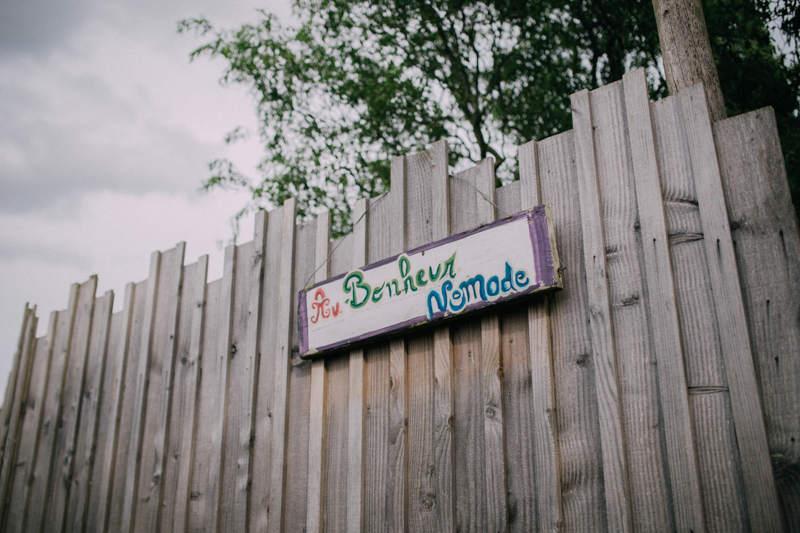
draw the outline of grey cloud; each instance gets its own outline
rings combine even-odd
[[[46,0],[3,0],[0,4],[0,54],[17,53],[38,55],[48,52],[63,45],[81,25],[87,12],[86,5],[81,2],[57,2]]]

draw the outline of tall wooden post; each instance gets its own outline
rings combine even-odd
[[[716,122],[727,117],[724,101],[717,72],[712,53],[702,7],[701,0],[652,0],[656,17],[666,79],[669,93],[675,94],[701,81],[704,83],[711,114],[712,121]]]

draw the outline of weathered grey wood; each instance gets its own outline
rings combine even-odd
[[[622,415],[620,401],[617,354],[615,349],[606,263],[606,244],[603,229],[602,208],[597,175],[597,168],[592,115],[589,92],[585,90],[571,96],[573,122],[575,134],[575,148],[583,237],[583,249],[586,272],[593,350],[596,363],[596,388],[599,411],[603,459],[603,469],[608,527],[610,531],[632,531],[626,454],[622,428]]]
[[[553,360],[556,400],[556,408],[553,418],[558,431],[559,478],[561,482],[562,526],[564,531],[605,531],[607,527],[605,512],[602,448],[596,389],[597,364],[593,351],[583,251],[582,213],[580,208],[574,145],[574,130],[540,141],[538,147],[539,157],[541,202],[551,207],[563,278],[564,291],[553,294],[549,305],[551,328]]]
[[[61,407],[61,400],[68,357],[73,323],[78,301],[79,284],[73,284],[70,290],[69,303],[66,310],[58,312],[54,339],[51,346],[51,364],[46,387],[41,425],[37,446],[37,452],[25,516],[24,530],[37,533],[41,531],[50,481],[50,473],[53,466],[56,433],[59,422]]]
[[[112,291],[107,291],[102,298],[95,298],[89,347],[87,355],[78,432],[74,458],[74,467],[69,494],[64,531],[81,533],[85,527],[91,477],[94,460],[98,419],[106,357],[114,295]]]
[[[499,219],[508,215],[512,215],[522,210],[521,189],[521,181],[515,181],[504,186],[497,188],[495,194],[497,199],[496,203],[501,210],[495,210],[495,217]],[[525,146],[524,144],[520,151]]]
[[[676,528],[680,531],[705,531],[700,484],[688,396],[688,388],[683,363],[683,356],[671,264],[668,246],[668,238],[654,141],[649,99],[644,69],[639,69],[624,76],[625,99],[643,249],[647,278],[648,301],[656,359],[658,363],[658,382],[669,466],[669,475]]]
[[[22,531],[25,515],[25,511],[33,469],[36,459],[35,455],[40,423],[43,414],[44,398],[52,352],[51,348],[55,335],[55,329],[57,318],[57,312],[51,312],[47,335],[36,340],[34,350],[29,389],[24,405],[24,415],[14,473],[11,481],[7,506],[4,530],[10,532],[17,532]]]
[[[685,367],[696,445],[706,526],[709,531],[743,531],[749,527],[740,461],[734,432],[732,411],[720,343],[720,331],[714,307],[699,210],[688,143],[679,98],[671,97],[651,105],[657,156],[667,228]]]
[[[223,272],[223,278],[207,284],[199,391],[199,404],[197,408],[197,421],[194,440],[189,509],[189,532],[213,532],[217,530],[220,495],[220,482],[228,361],[230,345],[233,302],[237,256],[237,246],[231,245],[225,249]]]
[[[365,399],[367,406],[365,422],[364,531],[404,531],[405,475],[405,340],[400,338],[369,347],[366,357],[367,370]],[[368,242],[368,264],[402,252],[405,247],[404,205],[406,164],[404,155],[392,160],[391,175],[391,188],[387,195],[370,199]]]
[[[758,531],[782,531],[780,512],[770,459],[749,337],[740,282],[717,160],[710,118],[702,85],[696,85],[684,91],[680,96],[683,108],[700,210],[714,300],[722,332],[721,342],[730,391],[738,446],[742,459],[745,491],[752,529]]]
[[[75,454],[75,447],[81,406],[83,382],[92,324],[92,319],[97,280],[97,276],[92,276],[89,280],[80,285],[77,306],[69,348],[65,379],[61,402],[61,410],[55,437],[53,466],[50,475],[50,494],[46,503],[43,527],[44,531],[61,531],[64,526],[66,509],[72,477]]]
[[[714,121],[720,120],[726,117],[725,104],[704,18],[701,0],[652,0],[656,18],[666,80],[670,94],[674,95],[699,82],[705,83],[708,99],[711,103],[711,115]]]
[[[452,498],[452,458],[453,448],[452,430],[449,419],[443,419],[441,413],[452,413],[452,405],[441,405],[449,397],[447,390],[452,380],[447,378],[447,365],[435,365],[435,349],[434,334],[424,333],[411,336],[407,341],[407,416],[409,421],[407,442],[408,466],[407,529],[417,531],[431,531],[441,529],[450,529],[453,522],[453,499],[447,501],[448,494],[441,492],[449,490]],[[406,230],[407,248],[413,248],[448,236],[450,232],[448,155],[446,142],[440,141],[429,150],[406,158]],[[440,381],[442,386],[437,389],[435,383],[440,378],[448,382]],[[445,333],[439,333],[441,339]]]
[[[86,525],[86,531],[104,531],[107,524],[108,511],[111,498],[114,462],[117,445],[125,376],[125,371],[133,312],[135,283],[128,283],[125,288],[124,302],[121,311],[112,315],[106,357],[105,369],[96,444],[95,458],[92,470],[92,479],[90,489]]]
[[[289,404],[288,425],[286,447],[286,465],[284,531],[300,531],[306,528],[308,488],[309,484],[308,475],[310,413],[311,405],[311,362],[300,358],[299,353],[299,330],[297,320],[292,320],[292,354],[289,378]],[[292,294],[296,296],[315,270],[315,250],[317,221],[312,219],[297,225],[294,252],[294,274]],[[298,302],[296,297],[292,301],[291,317],[297,317]]]
[[[32,310],[28,311],[24,334],[17,371],[15,375],[15,392],[12,402],[8,407],[10,412],[8,427],[0,471],[0,523],[5,521],[7,502],[8,502],[10,485],[17,465],[17,454],[21,435],[24,412],[28,394],[36,340],[36,331],[38,320],[36,316],[36,305]]]
[[[511,529],[521,531],[533,529],[534,518],[540,531],[557,531],[562,523],[561,489],[559,471],[558,432],[554,414],[556,406],[554,371],[548,297],[527,305],[527,338],[517,338],[516,346],[511,345],[515,337],[510,336],[508,343],[504,341],[504,376],[507,384],[516,378],[518,383],[527,378],[526,371],[530,373],[532,419],[525,417],[524,408],[520,405],[519,432],[514,440],[520,447],[519,457],[521,472],[516,469],[509,469],[509,490],[516,500],[517,512],[510,519]],[[539,145],[535,140],[519,147],[521,209],[529,209],[541,203],[540,182]],[[523,401],[525,388],[523,382],[518,385],[520,392],[513,395],[507,395],[507,405],[514,405],[513,397]],[[535,452],[529,451],[523,441],[531,431],[534,438]],[[526,473],[529,453],[533,453],[533,475],[517,476]],[[515,355],[527,348],[530,361],[517,361]],[[508,325],[513,330],[525,328],[520,325],[516,325],[509,315]],[[527,506],[533,497],[537,516]],[[528,479],[533,479],[535,474],[536,488],[530,486]],[[508,461],[513,465],[513,459],[509,456]],[[509,435],[506,442],[513,442]]]
[[[311,533],[318,533],[322,531],[323,502],[324,498],[322,490],[325,485],[324,473],[325,469],[324,457],[325,443],[325,405],[327,377],[324,359],[312,361],[311,376],[311,389],[309,427],[307,517],[306,532]],[[327,211],[317,216],[316,223],[315,254],[314,268],[318,268],[313,282],[323,281],[329,277],[329,260],[330,227],[331,217]]]
[[[139,466],[142,455],[141,450],[145,424],[147,392],[147,380],[150,373],[150,360],[153,331],[155,327],[156,306],[159,289],[162,256],[161,252],[154,252],[151,256],[150,270],[146,295],[141,334],[138,344],[130,349],[138,351],[137,366],[130,369],[134,372],[131,390],[133,404],[130,425],[131,429],[129,435],[127,461],[125,468],[125,482],[122,503],[121,521],[119,525],[121,533],[127,533],[133,529],[134,513],[137,507],[137,491],[139,487],[138,475],[140,470]]]
[[[133,303],[129,338],[127,342],[127,360],[122,391],[118,428],[116,451],[113,461],[113,474],[108,515],[107,531],[118,531],[122,530],[123,511],[125,503],[125,493],[127,482],[127,466],[131,453],[135,454],[137,450],[131,450],[131,435],[133,412],[135,405],[137,372],[140,353],[139,349],[144,328],[149,280],[135,284],[133,292]]]
[[[12,363],[12,368],[9,374],[4,397],[3,409],[0,418],[3,422],[0,426],[0,465],[5,458],[5,450],[12,410],[11,408],[15,394],[20,361],[26,333],[29,326],[29,321],[33,315],[31,310],[26,302],[23,315],[23,319],[17,346]]]
[[[265,232],[260,231],[261,240],[239,245],[237,249],[237,262],[235,278],[232,331],[228,357],[228,385],[225,418],[225,432],[223,438],[223,454],[220,509],[220,531],[241,532],[246,531],[249,484],[251,442],[252,438],[254,389],[258,368],[258,331],[260,314]],[[260,223],[265,224],[266,219],[262,217]]]
[[[176,247],[161,254],[152,331],[150,339],[148,368],[145,374],[142,433],[140,448],[140,460],[134,506],[133,531],[141,532],[156,531],[158,527],[158,517],[161,509],[162,487],[168,438],[170,406],[174,362],[177,344],[179,315],[185,247],[185,243],[179,243]]]
[[[658,378],[653,340],[647,312],[648,290],[644,277],[641,236],[627,123],[623,82],[619,81],[592,92],[590,96],[597,176],[601,209],[610,315],[616,357],[628,484],[629,488],[628,498],[633,530],[652,530],[672,523],[666,467],[667,461],[659,409]]]
[[[349,370],[348,413],[348,471],[347,494],[347,531],[361,531],[363,523],[363,462],[365,405],[364,400],[365,374],[364,349],[358,349],[350,351]],[[356,202],[353,213],[354,220],[362,219],[353,227],[353,246],[352,261],[356,268],[367,263],[367,230],[368,216],[361,217],[366,214],[367,199],[361,199]]]
[[[272,466],[270,474],[269,532],[279,532],[283,526],[285,475],[286,466],[285,459],[285,447],[287,432],[288,398],[288,377],[291,352],[292,319],[291,314],[293,295],[293,256],[295,236],[296,199],[290,198],[284,202],[281,237],[279,269],[276,273],[279,280],[276,303],[277,317],[275,335],[272,346],[271,359],[275,361],[274,384],[274,404],[272,421],[273,425],[270,459]]]
[[[800,242],[796,214],[791,202],[774,113],[770,107],[713,124],[717,150],[731,231],[734,242],[754,359],[761,397],[773,470],[787,531],[800,530],[800,479],[794,475],[800,462],[800,444],[797,436],[800,432],[800,386],[800,360],[797,355],[800,344],[800,325],[797,321],[797,304],[800,300]],[[765,265],[770,273],[765,276]]]
[[[204,304],[208,265],[208,256],[204,255],[195,263],[184,267],[178,324],[177,342],[171,398],[169,438],[163,480],[161,512],[159,523],[159,531],[184,532],[187,527],[194,430],[197,401],[199,369],[202,344]]]

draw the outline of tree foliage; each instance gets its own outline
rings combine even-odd
[[[659,68],[658,36],[651,2],[642,0],[355,0],[295,0],[296,24],[283,28],[274,16],[262,11],[258,22],[234,30],[216,29],[205,18],[180,21],[179,31],[195,31],[207,39],[191,56],[222,56],[227,63],[222,81],[247,85],[256,97],[264,155],[257,178],[248,177],[226,160],[215,160],[206,187],[231,186],[249,189],[253,200],[244,210],[269,202],[277,205],[290,196],[297,197],[300,217],[328,208],[332,211],[335,231],[342,232],[348,224],[351,203],[357,197],[374,196],[387,190],[391,157],[422,149],[439,139],[448,139],[452,166],[493,156],[499,181],[510,181],[515,177],[514,147],[529,140],[540,139],[570,128],[569,94],[619,80],[625,72],[639,66],[647,67],[653,98],[667,93]],[[787,58],[776,53],[766,25],[780,19],[783,4],[762,4],[763,0],[706,0],[706,18],[727,104],[731,114],[769,104],[797,119],[798,97],[797,74]],[[244,134],[236,129],[227,138],[232,142]],[[797,20],[785,15],[787,29]]]

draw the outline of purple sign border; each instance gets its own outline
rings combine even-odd
[[[530,210],[520,212],[510,217],[466,231],[405,252],[408,256],[466,238],[481,232],[508,224],[524,218],[529,219],[529,229],[533,252],[534,265],[540,280],[522,292],[518,292],[490,301],[481,300],[467,306],[457,313],[436,312],[430,320],[424,315],[380,329],[318,348],[312,355],[319,356],[324,352],[341,349],[368,339],[375,339],[399,332],[417,324],[421,325],[436,322],[442,319],[459,315],[523,296],[538,290],[558,286],[557,274],[554,264],[544,204]],[[309,350],[308,343],[308,321],[306,305],[307,293],[317,287],[343,278],[348,273],[343,273],[312,285],[300,291],[298,297],[298,320],[300,357],[305,358]],[[399,254],[368,265],[359,270],[364,272],[395,261],[403,254]]]

